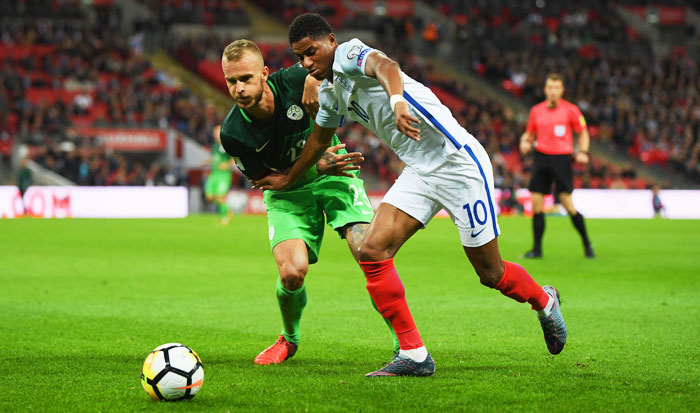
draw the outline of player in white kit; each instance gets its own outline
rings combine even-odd
[[[488,155],[478,141],[461,126],[428,88],[401,72],[399,65],[381,52],[366,45],[357,38],[339,45],[326,20],[316,14],[304,14],[296,18],[290,26],[289,39],[294,52],[311,75],[323,82],[319,90],[319,110],[314,131],[308,138],[303,151],[293,168],[285,174],[272,174],[254,183],[262,189],[282,189],[294,182],[319,159],[345,116],[363,124],[389,145],[406,164],[406,168],[385,196],[359,249],[360,263],[366,275],[368,290],[382,315],[391,322],[398,337],[401,349],[389,364],[367,376],[390,376],[403,375],[426,376],[434,373],[435,365],[424,345],[407,306],[404,289],[392,260],[405,241],[426,224],[443,207],[457,226],[465,252],[482,283],[520,302],[527,302],[537,311],[549,351],[558,355],[566,341],[566,327],[561,314],[558,291],[550,286],[540,287],[521,266],[501,259],[497,241],[499,232],[493,195],[493,173]]]

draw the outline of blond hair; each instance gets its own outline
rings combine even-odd
[[[224,49],[223,56],[229,61],[235,61],[239,59],[247,52],[253,53],[254,55],[259,56],[262,61],[262,54],[260,50],[257,45],[253,42],[249,40],[245,39],[241,39],[235,41],[231,43]]]

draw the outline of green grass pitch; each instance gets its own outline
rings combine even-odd
[[[460,246],[457,233],[449,220],[437,219],[407,243],[395,259],[414,318],[438,367],[433,378],[363,378],[363,374],[382,366],[391,356],[390,338],[385,325],[371,307],[362,273],[342,241],[328,230],[319,261],[306,276],[309,300],[302,323],[302,342],[296,357],[280,366],[255,366],[251,360],[274,340],[282,327],[274,294],[277,271],[268,246],[265,217],[236,217],[228,227],[217,227],[215,216],[196,216],[181,220],[3,220],[0,224],[0,375],[4,384],[0,394],[0,411],[172,411],[195,412],[308,410],[313,411],[433,410],[544,411],[697,411],[700,401],[700,221],[642,220],[588,220],[588,227],[599,258],[586,261],[578,238],[568,218],[548,218],[544,246],[545,259],[526,262],[517,258],[531,246],[530,221],[524,218],[502,218],[500,244],[504,258],[522,263],[540,284],[552,284],[561,291],[570,340],[560,356],[548,354],[535,314],[528,308],[480,285]],[[138,381],[144,357],[156,346],[173,340],[193,347],[203,359],[205,374],[204,387],[193,401],[160,403],[149,400]]]

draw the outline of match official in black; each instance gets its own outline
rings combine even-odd
[[[595,255],[587,234],[583,217],[574,207],[571,194],[573,189],[572,155],[574,161],[585,164],[589,162],[589,136],[584,117],[576,105],[562,99],[564,89],[562,76],[552,73],[547,76],[544,89],[546,100],[532,107],[530,112],[526,130],[520,140],[520,150],[523,157],[534,148],[534,164],[529,187],[532,196],[534,244],[532,250],[525,254],[525,258],[542,258],[542,238],[545,226],[544,215],[544,195],[552,192],[553,184],[555,196],[567,211],[582,239],[586,257],[593,259]],[[573,133],[578,134],[578,149],[574,154]]]

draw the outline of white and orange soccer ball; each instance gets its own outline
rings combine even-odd
[[[141,381],[143,388],[150,397],[156,400],[180,400],[193,398],[201,388],[204,376],[203,366],[199,357],[192,349],[179,343],[168,343],[158,347],[151,352],[146,359],[142,368]]]

